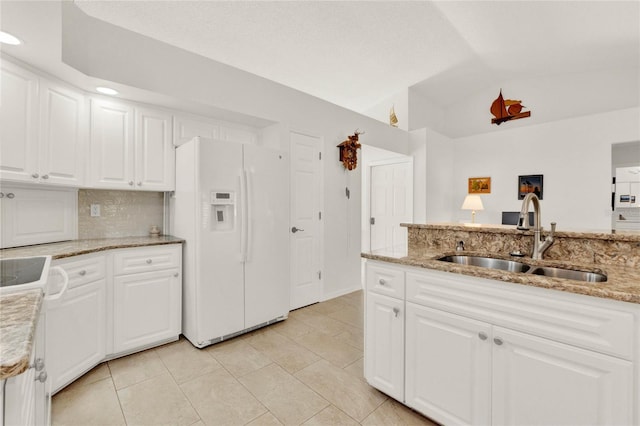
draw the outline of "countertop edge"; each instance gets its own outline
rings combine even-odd
[[[12,338],[16,341],[23,342],[22,344],[18,343],[3,341],[0,350],[0,380],[4,380],[23,373],[29,369],[31,356],[44,296],[41,290],[27,290],[23,292],[10,293],[1,297],[6,299],[17,298],[26,298],[25,305],[17,306],[21,309],[23,317],[18,320],[7,324],[7,319],[3,317],[1,326],[2,328],[3,340],[7,338]],[[4,351],[15,350],[16,346],[18,348],[16,354],[11,354],[7,360]],[[5,307],[3,309],[2,316],[16,314]],[[19,330],[5,330],[12,326],[17,326]],[[28,312],[24,312],[24,308],[32,307]],[[25,323],[29,330],[24,330]]]
[[[0,258],[21,257],[26,257],[44,255],[50,255],[53,260],[112,250],[140,247],[164,245],[177,244],[182,244],[186,241],[181,238],[167,235],[156,237],[122,237],[80,240],[74,240],[19,247],[0,249]]]

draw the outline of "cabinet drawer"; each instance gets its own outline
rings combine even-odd
[[[59,266],[65,270],[69,278],[69,289],[75,288],[95,281],[104,278],[106,274],[106,258],[104,254],[98,255],[90,255],[73,257],[68,260],[53,261],[53,266]],[[59,280],[56,275],[56,280]]]
[[[119,275],[154,271],[171,268],[176,268],[180,266],[181,245],[171,245],[173,246],[148,247],[136,249],[128,249],[116,252],[114,255],[114,271],[115,275]]]
[[[405,292],[404,272],[400,269],[379,264],[380,263],[367,262],[366,277],[366,284],[367,290],[396,298],[404,298]]]
[[[587,297],[549,290],[505,283],[479,278],[475,278],[437,271],[406,272],[407,301],[485,321],[497,325],[626,359],[632,359],[634,339],[634,314],[597,299],[588,302]]]

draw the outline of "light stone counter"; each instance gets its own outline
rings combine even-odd
[[[25,372],[28,368],[37,324],[43,298],[42,290],[37,289],[20,292],[12,293],[0,296],[0,379],[5,379]]]
[[[600,268],[596,268],[592,265],[582,265],[574,263],[565,263],[554,261],[536,261],[529,258],[513,258],[508,255],[501,255],[494,253],[479,251],[471,251],[459,252],[452,251],[448,252],[426,252],[421,256],[393,257],[367,253],[362,253],[362,257],[369,259],[466,275],[525,285],[545,288],[598,297],[640,304],[640,270],[635,267],[628,267],[613,265],[604,265]],[[541,276],[517,272],[511,272],[474,266],[462,265],[436,260],[444,256],[459,254],[485,256],[516,261],[536,266],[553,266],[571,269],[604,273],[607,277],[607,282],[589,283],[566,279]]]
[[[23,373],[28,367],[39,314],[43,298],[42,290],[29,290],[0,296],[0,379],[4,379]],[[114,249],[172,244],[181,244],[184,240],[171,236],[161,236],[157,237],[133,237],[98,239],[76,240],[0,250],[0,258],[27,257],[45,255],[51,255],[53,259],[57,259]]]
[[[0,258],[24,257],[44,255],[51,255],[53,259],[58,259],[97,252],[114,249],[138,247],[171,244],[182,244],[184,240],[173,236],[165,235],[156,237],[131,237],[111,238],[76,240],[6,249],[0,250]]]

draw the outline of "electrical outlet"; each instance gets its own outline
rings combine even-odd
[[[90,209],[90,213],[91,217],[97,217],[101,216],[100,209],[100,204],[91,204]]]

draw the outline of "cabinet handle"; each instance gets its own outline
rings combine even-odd
[[[4,198],[5,194],[2,192],[0,192],[0,198]]]
[[[137,185],[140,186],[142,185],[142,182],[138,181],[140,182],[137,182]]]
[[[152,263],[152,259],[147,259],[146,262],[147,264],[151,264]]]
[[[384,285],[386,284],[386,280],[385,280],[381,278],[380,280],[379,278],[379,283],[380,285]]]
[[[128,185],[133,186],[134,184],[134,182],[133,181],[129,181],[128,184]]]
[[[178,277],[179,275],[179,273],[174,273],[174,277]]]
[[[81,270],[80,272],[79,270],[79,275],[81,276],[85,276],[87,272],[85,271],[87,270]]]
[[[35,368],[36,371],[40,371],[44,369],[44,360],[41,358],[37,358],[34,363],[34,364],[29,367],[31,368]]]
[[[502,339],[497,337],[493,339],[495,344],[497,345],[501,345],[503,344],[503,340]]]
[[[481,340],[487,340],[488,337],[486,333],[482,332],[480,332],[479,331],[478,336],[480,339]]]
[[[37,179],[39,176],[39,174],[38,173],[34,173],[31,175],[32,177]]]
[[[12,199],[16,196],[15,195],[14,193],[10,193],[6,194],[6,197],[10,199]]]
[[[46,371],[42,371],[37,375],[35,377],[35,381],[40,381],[38,382],[45,383],[46,381],[48,376]]]
[[[393,308],[393,312],[396,318],[398,317],[400,311],[399,308],[395,307]]]
[[[42,176],[42,179],[48,179],[49,178],[48,174],[46,174]]]

